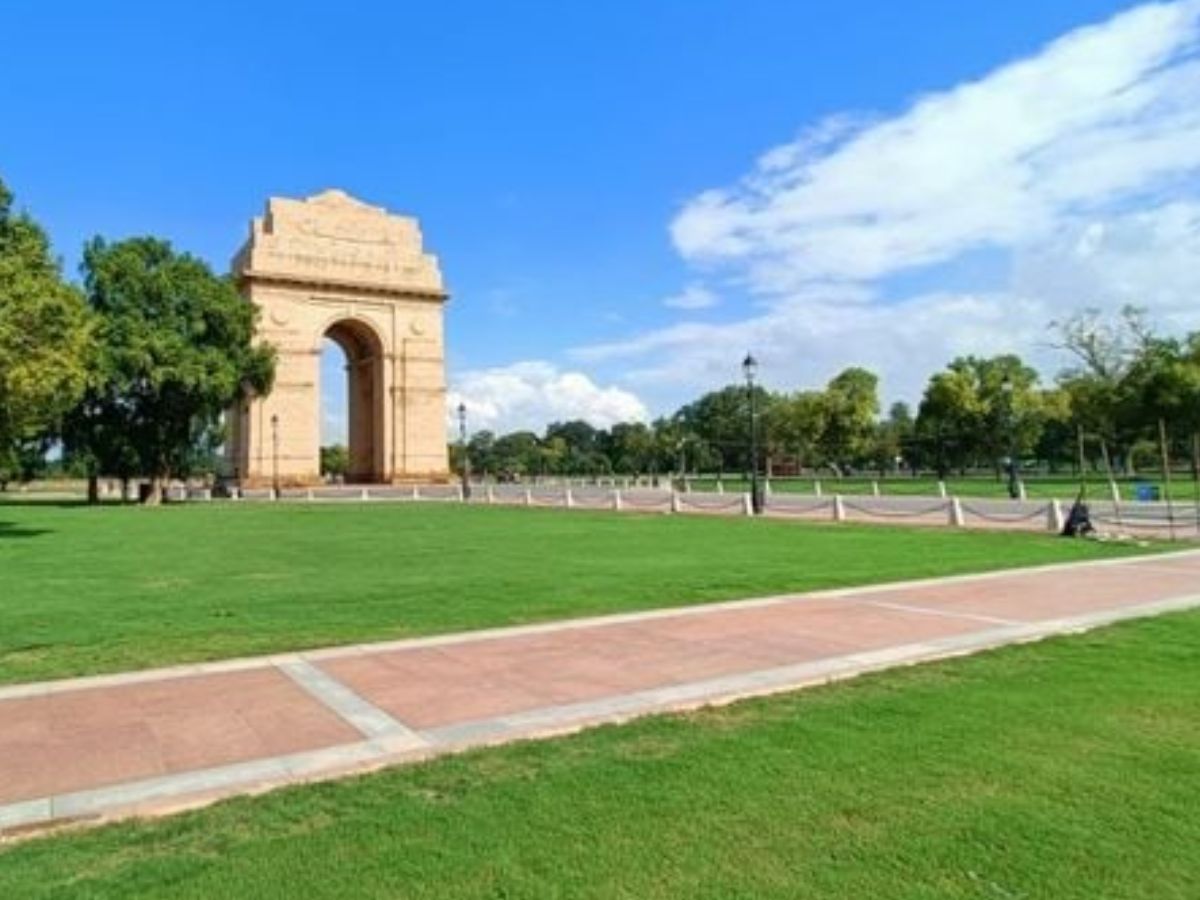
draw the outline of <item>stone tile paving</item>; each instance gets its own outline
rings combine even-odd
[[[558,733],[597,723],[787,689],[868,671],[1200,604],[1200,551],[1080,564],[693,607],[137,673],[0,688],[0,831],[31,829],[65,820],[97,821],[137,813],[161,813],[241,792],[410,760],[481,743]]]

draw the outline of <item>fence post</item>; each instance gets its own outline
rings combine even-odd
[[[464,487],[460,481],[457,487],[457,493],[459,502],[465,503],[467,498],[465,492]]]
[[[313,489],[311,487],[306,490],[306,500],[310,502],[314,501],[315,498]]]
[[[744,493],[742,496],[743,510],[744,514],[748,516],[753,516],[754,514],[752,496],[748,493]]]
[[[533,502],[531,489],[527,487],[524,494],[524,506],[532,506]]]
[[[723,481],[719,478],[716,483],[716,493],[722,495],[725,493]]]
[[[367,501],[370,499],[368,489],[369,488],[363,487],[360,493],[360,499],[363,501]]]
[[[612,495],[612,502],[613,510],[618,512],[622,510],[622,497],[620,488],[614,488]]]
[[[1025,501],[1028,499],[1026,485],[1023,479],[1018,481],[1018,500]]]
[[[1047,510],[1047,525],[1050,532],[1057,534],[1061,534],[1065,524],[1063,510],[1060,501],[1056,499],[1052,499],[1049,504]]]
[[[411,498],[413,501],[417,501],[420,499],[419,488],[418,484],[414,484],[412,488]]]
[[[818,497],[823,496],[823,493],[821,481],[818,479],[814,479],[814,495]]]
[[[565,488],[564,499],[564,506],[569,509],[574,507],[574,497],[573,492],[570,486]]]
[[[764,482],[764,495],[771,495],[773,492],[770,478],[766,478]]]
[[[1122,499],[1120,493],[1119,485],[1114,481],[1110,480],[1109,484],[1111,497],[1114,505],[1120,504]]]
[[[487,484],[485,493],[486,499],[486,503],[490,505],[495,503],[494,486],[490,483]]]
[[[937,482],[938,487],[939,495],[942,499],[947,499],[947,490],[945,482],[942,479]]]
[[[836,522],[845,522],[846,516],[844,502],[841,494],[835,494],[833,498],[833,504],[832,508],[833,514],[833,520]]]
[[[880,487],[878,480],[874,480],[871,482],[872,486],[872,494],[875,498],[881,496]]]
[[[680,513],[681,511],[679,491],[672,490],[670,508],[671,513]]]
[[[960,528],[965,527],[965,520],[960,500],[957,496],[950,499],[949,510],[949,524],[954,527]]]

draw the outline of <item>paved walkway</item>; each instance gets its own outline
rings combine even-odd
[[[29,829],[58,821],[104,819],[139,813],[160,813],[299,780],[324,778],[478,745],[553,734],[648,713],[785,690],[905,663],[937,658],[1200,604],[1200,550],[1145,558],[1059,566],[857,589],[778,597],[90,678],[0,688],[0,831]]]

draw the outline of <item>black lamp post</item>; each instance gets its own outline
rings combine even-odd
[[[763,492],[758,473],[758,429],[755,384],[758,362],[749,352],[743,362],[742,366],[746,381],[749,407],[750,450],[751,500],[752,511],[756,515],[762,514],[764,503]]]
[[[1019,498],[1018,472],[1016,454],[1015,418],[1014,399],[1014,385],[1011,379],[1006,377],[1002,385],[1002,392],[1005,399],[1005,425],[1007,433],[1008,451],[1008,462],[1007,469],[1008,483],[1007,487],[1010,498],[1015,499]]]
[[[464,500],[468,500],[470,496],[469,469],[469,461],[467,449],[467,435],[466,414],[467,410],[465,404],[460,402],[457,409],[459,421],[460,439],[460,460],[462,495]]]
[[[279,418],[277,414],[273,414],[271,418],[273,453],[273,475],[272,482],[274,499],[278,500],[280,491],[279,472]]]

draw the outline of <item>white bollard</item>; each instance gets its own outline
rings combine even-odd
[[[949,524],[953,527],[961,528],[965,526],[965,519],[961,503],[958,497],[950,498],[949,511]]]
[[[457,493],[459,502],[466,503],[466,493],[463,485],[460,481],[457,487]]]
[[[370,500],[368,488],[363,487],[360,492],[360,500],[365,501]]]
[[[819,497],[823,496],[823,493],[821,481],[819,479],[815,479],[813,484],[814,488],[814,495]]]
[[[725,492],[723,482],[722,480],[718,479],[716,483],[716,493],[723,495]]]
[[[773,493],[770,479],[769,478],[764,481],[764,495],[770,495]]]
[[[493,485],[489,483],[486,488],[486,503],[491,505],[495,503],[495,497]]]
[[[308,488],[306,492],[306,500],[310,502],[314,501],[315,497],[314,492],[312,488]]]
[[[743,496],[743,510],[745,515],[750,516],[754,516],[753,502],[751,494],[745,493]]]
[[[612,504],[613,510],[618,512],[622,510],[622,497],[620,489],[614,489],[612,493]]]
[[[1113,504],[1120,504],[1122,501],[1118,484],[1114,481],[1110,481],[1110,492]]]
[[[565,507],[569,509],[574,507],[574,496],[570,487],[568,486],[565,491],[564,497]]]
[[[414,502],[420,499],[419,489],[418,485],[414,484],[412,488],[411,498]]]
[[[532,493],[530,488],[526,488],[524,494],[524,506],[532,506],[533,502]]]
[[[1025,482],[1021,479],[1018,483],[1018,499],[1022,501],[1027,501],[1027,492]]]
[[[878,480],[874,480],[871,482],[872,490],[872,494],[875,498],[881,496],[880,486]]]
[[[1051,500],[1047,509],[1047,525],[1050,532],[1057,534],[1061,534],[1065,526],[1065,522],[1062,505],[1058,499]]]
[[[670,513],[681,513],[680,498],[679,493],[673,489],[671,493]]]
[[[938,480],[938,486],[939,496],[943,499],[947,499],[947,490],[946,485],[944,481]]]
[[[242,489],[239,487],[233,487],[230,492],[230,499],[234,501],[242,501]]]
[[[833,520],[836,522],[844,522],[846,519],[846,515],[843,497],[839,494],[835,494],[833,498],[833,504],[832,508],[833,514]]]

